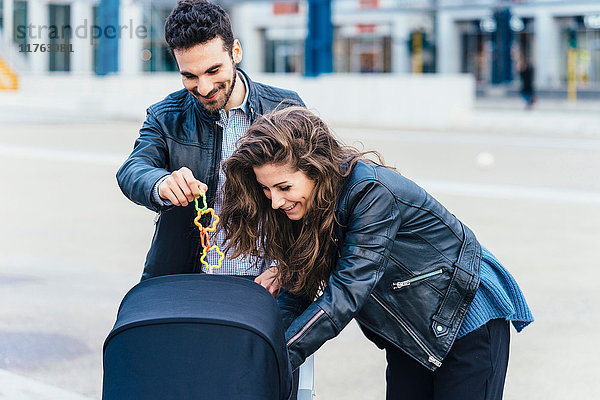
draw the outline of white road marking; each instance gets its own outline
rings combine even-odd
[[[412,179],[429,192],[436,193],[463,196],[470,196],[488,198],[500,198],[512,200],[530,200],[542,202],[574,204],[596,205],[600,205],[600,192],[594,191],[575,190],[555,187],[542,187],[519,185],[478,183],[472,182],[442,180],[420,179]]]
[[[462,196],[471,196],[487,198],[501,198],[515,200],[531,200],[543,202],[577,204],[600,205],[600,192],[594,191],[575,190],[556,187],[540,187],[532,186],[474,182],[424,179],[415,179],[416,182],[432,193],[446,194]],[[43,160],[76,162],[100,165],[117,166],[121,165],[127,156],[113,153],[64,150],[36,147],[9,145],[0,145],[0,155],[9,157],[42,159]]]
[[[351,128],[339,128],[340,136],[343,137],[345,132],[351,133],[354,137],[355,132],[361,136],[361,139],[352,139],[366,142],[368,138],[377,137],[378,139],[419,143],[443,143],[461,145],[484,145],[559,149],[594,151],[600,151],[600,139],[574,138],[548,137],[524,136],[504,135],[485,133],[458,133],[450,132],[446,133],[423,131],[397,131],[375,130]]]
[[[127,156],[121,154],[102,152],[78,151],[26,146],[12,145],[0,145],[0,156],[23,158],[31,158],[52,161],[59,161],[76,162],[100,165],[118,166],[123,163]]]

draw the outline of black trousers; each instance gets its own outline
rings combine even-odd
[[[386,394],[386,400],[502,400],[505,379],[508,363],[510,335],[508,322],[502,319],[496,319],[490,321],[485,325],[455,341],[448,355],[444,360],[441,367],[433,372],[427,369],[394,346],[389,345],[385,346],[388,365],[386,372],[387,389]]]

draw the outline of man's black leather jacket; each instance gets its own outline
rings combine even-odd
[[[208,204],[212,206],[218,183],[218,172],[221,159],[222,130],[216,123],[220,114],[210,114],[186,89],[171,94],[161,101],[148,108],[147,115],[134,146],[133,151],[117,173],[117,180],[122,191],[132,201],[160,213],[151,246],[147,256],[142,279],[169,274],[201,272],[199,264],[201,245],[197,229],[193,222],[196,212],[193,203],[185,207],[159,207],[152,199],[152,190],[157,181],[168,174],[185,166],[191,170],[196,178],[208,185]],[[296,93],[251,81],[245,73],[238,69],[245,77],[249,87],[248,104],[252,121],[259,115],[269,112],[278,106],[305,105]]]
[[[291,362],[294,369],[327,340],[334,337],[354,318],[364,328],[400,348],[431,371],[440,366],[453,343],[479,284],[480,245],[472,232],[424,190],[408,179],[390,169],[370,163],[358,162],[349,176],[337,204],[336,215],[340,224],[337,235],[338,257],[334,270],[322,295],[307,307],[295,296],[285,291],[277,298],[286,324],[293,320],[285,333]]]

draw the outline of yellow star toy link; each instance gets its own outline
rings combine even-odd
[[[216,226],[219,221],[219,217],[215,213],[214,209],[208,208],[205,193],[200,193],[203,200],[203,206],[201,209],[198,204],[198,199],[194,199],[195,207],[197,211],[197,215],[194,220],[194,224],[198,227],[200,232],[201,244],[203,248],[203,252],[200,261],[208,269],[208,273],[212,273],[213,269],[221,268],[224,257],[224,254],[217,245],[210,245],[208,232],[213,232],[216,230]],[[220,256],[216,265],[210,265],[205,260],[207,254],[214,249]],[[201,216],[210,213],[214,220],[211,226],[206,228],[200,223]]]

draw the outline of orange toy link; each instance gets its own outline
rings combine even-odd
[[[224,255],[216,244],[211,246],[208,232],[213,232],[216,230],[216,226],[219,221],[219,217],[215,213],[214,209],[207,207],[207,203],[205,193],[201,193],[203,201],[203,208],[199,207],[197,199],[194,199],[195,207],[197,211],[197,215],[194,220],[194,224],[198,227],[200,232],[201,244],[203,248],[203,253],[200,259],[201,263],[205,265],[209,273],[212,273],[213,269],[221,268]],[[216,265],[209,265],[205,260],[207,254],[214,249],[220,256]],[[211,226],[206,228],[200,223],[201,216],[210,213],[214,220]]]

